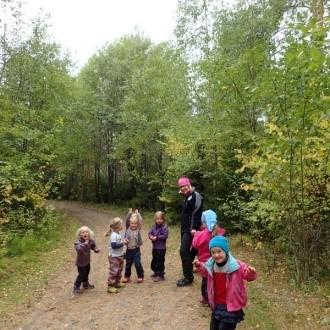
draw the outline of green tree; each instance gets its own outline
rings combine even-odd
[[[287,249],[294,256],[297,282],[303,282],[327,268],[329,227],[328,221],[329,213],[329,122],[328,114],[329,76],[329,57],[327,52],[325,39],[329,32],[329,24],[320,24],[320,16],[310,15],[307,11],[293,19],[285,34],[285,42],[273,64],[271,72],[273,87],[273,99],[270,103],[267,113],[266,133],[250,157],[246,157],[245,166],[252,168],[255,172],[252,183],[243,187],[253,190],[255,198],[251,205],[253,212],[252,220],[259,234],[275,241],[280,246]]]

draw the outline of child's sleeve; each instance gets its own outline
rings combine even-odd
[[[241,272],[243,279],[245,279],[247,281],[253,281],[257,278],[257,274],[255,270],[251,268],[248,264],[242,263],[241,264]]]
[[[196,265],[195,263],[196,269],[196,271],[202,275],[203,277],[207,277],[208,272],[207,271],[205,267],[204,266],[204,262],[197,261],[199,262]]]
[[[110,239],[110,244],[112,249],[118,249],[122,247],[123,247],[124,243],[123,245],[123,242],[119,242],[121,243],[118,242],[118,237],[114,235],[112,235]]]
[[[138,234],[138,244],[139,246],[143,245],[143,242],[142,237],[139,229]]]
[[[202,236],[203,231],[198,231],[194,234],[192,242],[192,247],[198,250],[198,248],[199,250],[202,243],[202,238],[203,234]]]
[[[166,227],[165,225],[157,236],[157,240],[166,240],[168,237],[168,233],[169,233],[167,225]]]
[[[90,244],[85,244],[85,242],[81,242],[80,240],[77,240],[74,245],[76,250],[78,253],[88,250],[90,248],[89,245]]]
[[[100,252],[99,251],[98,246],[97,248],[96,241],[95,240],[91,240],[91,249],[96,253]]]
[[[136,212],[139,224],[139,229],[143,228],[142,227],[143,221],[143,219],[141,215],[138,210]]]
[[[126,229],[128,229],[130,224],[130,220],[132,213],[132,212],[130,209],[127,214],[125,219],[125,223]]]

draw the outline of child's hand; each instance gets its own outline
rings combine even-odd
[[[152,236],[151,234],[150,238],[153,242],[154,241],[157,239],[157,236]]]
[[[200,262],[200,261],[196,259],[196,260],[193,261],[193,265],[196,267],[199,267],[201,263]]]
[[[192,229],[191,232],[192,236],[193,234],[193,237],[196,232],[196,230],[194,229]]]
[[[85,240],[84,244],[87,245],[89,244],[89,240]]]
[[[128,239],[124,238],[123,240],[123,244],[126,245],[128,245]]]
[[[250,266],[249,265],[247,269],[249,273],[250,272],[256,272],[256,269],[254,267]]]
[[[252,281],[256,279],[257,274],[255,268],[248,265],[245,265],[248,267],[245,267],[243,274],[243,278],[248,281]]]

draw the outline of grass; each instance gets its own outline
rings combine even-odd
[[[70,219],[66,216],[58,214],[59,223],[54,230],[54,235],[50,235],[48,240],[38,237],[30,236],[22,241],[13,256],[4,255],[4,252],[0,257],[0,266],[1,270],[0,275],[0,318],[4,317],[11,309],[15,305],[26,303],[30,300],[33,295],[35,297],[42,292],[42,287],[48,283],[48,279],[63,263],[67,257],[63,252],[63,248],[68,247],[68,239],[77,228],[77,223],[75,219]],[[19,251],[24,248],[23,254]]]

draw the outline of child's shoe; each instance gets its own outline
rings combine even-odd
[[[203,298],[198,302],[202,305],[205,306],[209,306],[208,298],[207,300],[205,297],[201,297]]]
[[[141,284],[142,282],[143,284],[144,279],[142,278],[138,278],[137,281],[137,283]]]
[[[111,286],[109,286],[107,290],[108,293],[118,293],[118,291],[115,287]]]
[[[153,281],[156,282],[164,281],[165,280],[164,276],[157,276],[153,278]]]
[[[157,274],[154,273],[149,276],[152,278],[158,277],[157,276]]]
[[[130,282],[130,278],[128,277],[124,277],[121,282],[123,283],[127,283]]]
[[[73,290],[73,294],[81,294],[82,293],[80,289],[81,288],[74,287]]]
[[[125,287],[125,284],[123,283],[117,282],[119,283],[114,284],[114,287],[119,289]]]
[[[83,284],[83,288],[86,289],[93,289],[96,287],[94,285],[89,283],[90,282],[84,282]]]

